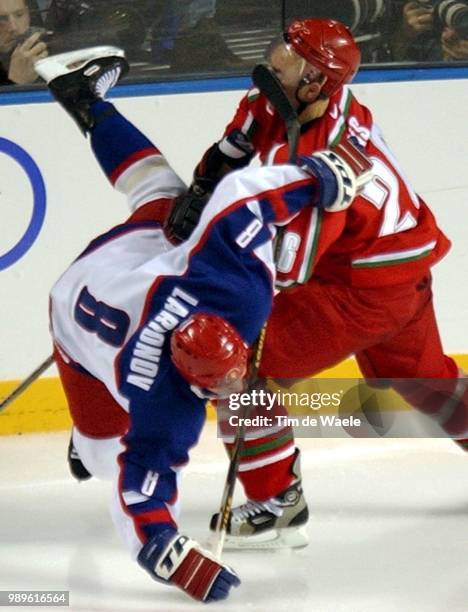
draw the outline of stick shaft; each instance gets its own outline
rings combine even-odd
[[[244,446],[245,434],[245,420],[251,407],[247,405],[242,407],[242,413],[239,415],[241,424],[238,428],[236,433],[233,450],[231,456],[220,506],[212,549],[213,554],[220,560],[224,545],[232,503],[239,465]],[[254,347],[254,358],[251,364],[248,385],[248,389],[252,389],[258,378],[258,372],[262,356],[267,324],[265,322]]]
[[[0,412],[4,410],[20,395],[37,379],[51,366],[54,361],[53,355],[51,355],[43,362],[24,380],[0,403]]]
[[[275,75],[266,66],[260,65],[254,69],[253,77],[254,82],[262,93],[266,96],[272,105],[276,108],[286,124],[289,152],[289,162],[294,163],[296,159],[300,129],[296,111],[292,106]],[[215,556],[220,560],[224,544],[230,513],[231,513],[234,490],[241,456],[244,445],[245,431],[245,418],[248,414],[250,407],[245,405],[240,416],[242,425],[237,430],[219,511],[212,551]],[[252,389],[257,381],[259,368],[262,355],[267,323],[265,323],[256,342],[253,361],[251,367],[248,384],[248,388]],[[282,227],[278,227],[275,249],[275,262],[277,262],[280,255],[284,231]]]
[[[252,76],[254,83],[261,93],[265,96],[281,117],[286,124],[289,153],[289,163],[295,163],[297,152],[298,142],[300,131],[300,125],[296,109],[292,105],[285,92],[280,81],[270,67],[264,64],[259,64],[253,69]]]

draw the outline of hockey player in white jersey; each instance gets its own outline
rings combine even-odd
[[[127,195],[132,214],[125,222],[93,240],[56,283],[51,292],[51,323],[56,359],[74,423],[74,443],[89,474],[115,479],[115,495],[111,506],[115,525],[134,557],[155,580],[177,586],[196,599],[207,602],[224,599],[239,581],[235,572],[177,530],[177,474],[188,461],[188,451],[196,443],[204,421],[206,396],[224,397],[244,387],[250,350],[271,310],[275,276],[272,245],[276,225],[288,221],[305,206],[334,207],[358,188],[359,177],[349,164],[328,152],[301,160],[300,167],[289,165],[247,169],[230,175],[216,188],[190,240],[175,246],[165,234],[164,223],[174,199],[187,189],[157,148],[102,97],[128,68],[121,49],[96,48],[51,57],[36,64],[37,71],[48,83],[51,92],[90,138],[97,160],[114,187]]]

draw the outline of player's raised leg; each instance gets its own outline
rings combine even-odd
[[[186,186],[169,165],[159,149],[139,130],[118,112],[114,105],[104,100],[107,93],[129,69],[122,49],[114,47],[93,47],[49,57],[35,64],[36,71],[46,81],[51,92],[60,104],[75,121],[86,136],[90,135],[92,149],[100,166],[113,186],[119,191],[127,195],[132,213],[149,202],[176,197],[186,190]],[[169,206],[163,207],[162,214],[165,218]]]
[[[38,75],[45,80],[52,94],[74,119],[85,135],[95,126],[96,118],[90,109],[97,100],[102,100],[110,89],[128,72],[129,68],[122,49],[110,46],[101,46],[83,49],[51,56],[35,63],[35,69]]]

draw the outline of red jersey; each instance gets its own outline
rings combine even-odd
[[[309,155],[316,151],[331,147],[343,138],[354,137],[373,162],[373,177],[345,212],[333,213],[321,211],[315,208],[304,209],[285,229],[283,244],[278,264],[278,285],[284,287],[306,282],[312,274],[325,280],[363,287],[392,285],[417,279],[446,254],[451,244],[438,227],[433,215],[426,204],[414,191],[385,142],[368,109],[359,103],[348,88],[344,86],[331,97],[324,113],[319,117],[303,123],[298,148],[298,155]],[[289,157],[284,123],[265,98],[254,88],[242,99],[233,120],[226,128],[225,137],[219,144],[220,150],[227,155],[239,156],[226,138],[234,130],[240,130],[247,136],[264,163],[285,163]]]

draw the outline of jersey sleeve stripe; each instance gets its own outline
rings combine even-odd
[[[161,157],[161,152],[155,147],[148,147],[136,151],[128,157],[122,162],[110,173],[109,178],[112,185],[114,185],[121,175],[132,165],[138,161],[146,158],[154,156]]]
[[[339,104],[339,114],[337,119],[335,125],[331,131],[328,141],[328,146],[331,147],[337,144],[341,139],[346,127],[346,122],[350,107],[352,99],[352,95],[350,90],[346,87],[344,87],[341,98]]]
[[[298,283],[305,283],[310,277],[312,273],[317,253],[323,214],[323,210],[313,209],[311,217],[311,222],[308,234],[307,239],[303,262],[298,277]]]

